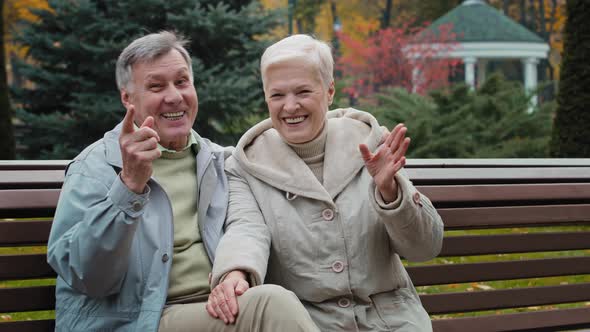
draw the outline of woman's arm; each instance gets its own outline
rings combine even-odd
[[[225,224],[225,232],[216,250],[216,257],[213,268],[211,286],[212,288],[219,284],[221,277],[235,270],[243,271],[249,274],[251,286],[262,284],[266,274],[271,240],[271,236],[257,202],[246,180],[240,175],[231,171],[227,171],[229,186],[229,200],[228,213]]]
[[[403,170],[406,161],[405,155],[411,140],[405,136],[407,129],[403,124],[398,124],[376,153],[372,154],[366,145],[361,145],[359,148],[368,171],[373,179],[369,193],[372,204],[378,213],[382,222],[384,223],[395,252],[409,260],[420,261],[431,259],[439,253],[442,246],[443,228],[442,221],[429,199],[417,191]]]

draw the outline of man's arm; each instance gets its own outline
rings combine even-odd
[[[92,297],[102,297],[118,292],[126,273],[134,235],[138,224],[141,221],[148,194],[138,195],[129,190],[122,182],[118,176],[114,176],[114,182],[109,186],[90,174],[85,161],[78,161],[70,166],[61,193],[53,223],[48,244],[48,262],[61,278],[73,288]]]

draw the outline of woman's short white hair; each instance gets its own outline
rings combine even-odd
[[[262,77],[263,87],[266,92],[266,72],[271,66],[288,62],[300,61],[311,66],[319,73],[319,77],[326,88],[333,82],[333,72],[334,62],[330,46],[326,43],[304,34],[297,34],[285,38],[268,47],[263,54],[261,58],[260,68]]]
[[[193,81],[192,60],[188,52],[184,46],[188,44],[188,40],[172,32],[166,31],[160,31],[162,32],[149,34],[135,40],[124,49],[117,60],[116,69],[116,80],[119,90],[125,89],[129,90],[133,90],[133,65],[137,63],[153,61],[162,56],[167,54],[173,50],[177,50],[187,63],[191,82]]]

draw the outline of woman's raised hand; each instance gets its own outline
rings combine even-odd
[[[410,143],[410,137],[405,137],[407,129],[402,122],[394,128],[385,141],[375,154],[371,153],[366,144],[360,144],[359,149],[366,166],[385,202],[393,202],[397,197],[397,183],[394,176],[401,168],[405,166],[406,160],[405,155]]]

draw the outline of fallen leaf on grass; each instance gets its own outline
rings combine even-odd
[[[488,285],[482,284],[475,284],[474,287],[484,291],[493,290],[494,288]]]

